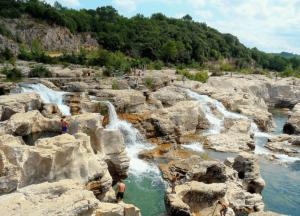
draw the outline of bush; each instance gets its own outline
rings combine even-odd
[[[10,81],[19,81],[21,80],[23,76],[20,69],[19,69],[15,67],[11,69],[7,67],[6,67],[2,69],[1,73],[6,75],[6,79]]]
[[[164,65],[165,64],[161,61],[157,61],[153,62],[148,65],[148,69],[161,70]]]
[[[183,70],[177,69],[176,72],[176,74],[179,74],[186,77],[187,78],[191,80],[203,82],[203,83],[207,81],[209,77],[208,72],[206,71],[201,71],[194,73],[190,73],[188,70],[184,69]]]
[[[9,61],[13,61],[11,60],[14,59],[14,55],[10,49],[6,47],[5,49],[0,52],[0,59]]]
[[[112,89],[115,90],[119,90],[120,88],[119,89],[119,85],[117,81],[118,80],[113,80],[112,85]]]
[[[202,72],[197,72],[194,76],[192,80],[199,81],[203,83],[204,83],[208,80],[209,76],[207,71],[200,71]]]
[[[36,77],[43,78],[52,77],[52,76],[51,72],[44,66],[42,65],[38,65],[36,66],[30,71],[28,76],[31,77]]]
[[[220,66],[220,70],[223,71],[229,72],[227,71],[231,72],[229,71],[234,71],[235,69],[235,67],[233,65],[229,64],[225,64],[227,63],[223,64]]]
[[[152,89],[154,85],[154,79],[151,77],[146,77],[144,81],[145,84],[147,88]]]

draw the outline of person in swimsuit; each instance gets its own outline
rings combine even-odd
[[[118,202],[122,201],[124,197],[125,189],[126,191],[126,186],[122,179],[121,179],[118,185],[118,192],[116,197]]]
[[[61,123],[62,133],[67,133],[68,129],[68,124],[65,120],[65,118],[64,116],[61,120]]]

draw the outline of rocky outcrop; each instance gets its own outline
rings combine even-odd
[[[66,134],[51,138],[47,138],[36,141],[35,146],[28,146],[23,143],[21,139],[8,135],[0,136],[0,150],[3,152],[2,159],[6,173],[0,177],[2,183],[0,192],[5,193],[10,192],[16,189],[32,184],[48,181],[57,181],[63,179],[74,179],[84,183],[91,181],[97,178],[102,178],[107,173],[107,167],[104,159],[104,155],[95,155],[91,150],[89,140],[81,138],[82,136],[77,139],[73,136]],[[111,177],[106,183],[101,185],[101,191],[108,191],[111,185]],[[9,181],[12,177],[15,181]]]
[[[114,180],[114,183],[121,179],[127,178],[129,165],[129,159],[125,147],[124,139],[122,133],[118,130],[107,129],[103,129],[102,124],[103,118],[100,114],[94,113],[88,113],[70,117],[69,122],[70,122],[69,131],[71,134],[75,134],[79,132],[84,133],[89,135],[91,139],[91,147],[95,153],[101,153],[105,155],[105,160],[108,165],[109,171]]]
[[[300,103],[299,103],[293,108],[292,113],[288,120],[288,121],[284,126],[283,131],[288,134],[300,134]]]
[[[99,139],[99,143],[98,147],[100,147],[101,151],[101,152],[105,153],[106,157],[106,161],[108,165],[108,168],[112,177],[113,177],[115,184],[118,180],[122,179],[127,178],[128,174],[129,164],[129,160],[125,147],[124,139],[122,134],[119,130],[109,129],[106,129],[98,131],[97,136]]]
[[[4,121],[9,119],[13,114],[18,113],[24,113],[31,110],[36,110],[40,109],[42,105],[42,101],[39,95],[35,93],[21,93],[23,94],[18,94],[6,95],[0,96],[0,109],[1,121]]]
[[[261,178],[257,160],[254,155],[246,153],[242,153],[234,159],[229,159],[225,164],[215,161],[205,161],[198,157],[194,156],[187,159],[171,162],[167,166],[162,168],[164,178],[170,180],[171,176],[178,175],[179,179],[175,188],[176,194],[171,193],[171,189],[168,187],[165,199],[167,211],[171,215],[181,215],[186,216],[197,214],[206,215],[210,215],[213,211],[215,207],[220,210],[216,202],[222,200],[229,205],[229,212],[225,215],[239,215],[252,212],[260,212],[264,210],[264,205],[261,194],[265,184],[264,180]]]
[[[137,113],[144,110],[146,105],[145,106],[146,99],[142,92],[135,90],[114,90],[104,89],[106,90],[99,91],[96,96],[101,100],[107,100],[112,101],[117,111],[123,113]]]
[[[193,101],[180,101],[173,106],[155,111],[149,116],[146,122],[150,123],[143,125],[149,136],[150,137],[156,137],[161,138],[169,142],[180,142],[180,136],[187,134],[195,134],[196,130],[207,126],[207,121],[201,108],[198,103],[199,102]]]
[[[173,86],[166,86],[168,87],[160,88],[158,91],[154,92],[152,96],[156,99],[160,101],[163,105],[165,107],[169,107],[175,105],[176,103],[187,99],[186,93],[181,88]]]
[[[92,192],[85,189],[83,185],[78,182],[71,180],[62,180],[57,182],[51,183],[46,182],[41,184],[33,185],[20,189],[13,193],[6,195],[0,196],[0,214],[9,216],[22,215],[28,215],[39,216],[43,215],[54,216],[63,216],[61,215],[78,216],[82,215],[89,216],[95,215],[98,216],[140,216],[140,210],[133,205],[123,204],[103,203],[96,199]]]
[[[254,141],[251,137],[251,120],[242,118],[240,119],[233,119],[225,118],[224,123],[224,129],[221,133],[208,135],[204,143],[205,147],[218,151],[225,152],[231,152],[252,151],[255,149],[255,145]]]
[[[300,143],[300,138],[299,136],[295,136],[284,134],[276,136],[274,136],[268,138],[268,142],[266,143],[265,147],[272,151],[277,153],[281,153],[286,154],[291,156],[295,156],[300,153],[299,147]]]
[[[93,39],[89,33],[75,34],[71,33],[68,28],[54,25],[49,25],[46,23],[37,22],[33,19],[24,17],[21,19],[0,19],[0,24],[5,26],[12,34],[16,38],[26,44],[31,46],[33,41],[38,38],[43,48],[48,51],[65,52],[63,51],[73,52],[79,52],[81,48],[92,50],[96,49],[100,46],[95,39]],[[12,42],[10,46],[14,48],[17,44]],[[19,50],[16,48],[12,50]]]
[[[168,193],[165,198],[167,211],[169,215],[191,216],[192,215],[201,212],[201,215],[208,215],[206,214],[213,211],[215,202],[224,196],[226,192],[226,184],[222,183],[205,184],[205,183],[194,181],[190,182],[176,186],[176,194]]]
[[[12,134],[18,136],[23,136],[40,132],[59,132],[61,131],[60,120],[58,119],[49,119],[44,117],[39,111],[35,110],[34,111],[30,111],[25,113],[17,113],[11,116],[11,117],[8,121],[4,123],[4,127],[1,128],[4,129],[4,133],[8,134]]]

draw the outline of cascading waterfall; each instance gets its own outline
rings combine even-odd
[[[140,208],[143,215],[152,216],[161,215],[165,212],[164,197],[165,183],[162,179],[160,172],[158,168],[155,164],[152,164],[138,158],[138,153],[143,150],[151,149],[153,147],[144,140],[142,136],[137,129],[133,127],[130,123],[119,119],[115,110],[115,107],[109,102],[105,102],[109,110],[109,123],[107,128],[115,129],[119,129],[123,134],[127,148],[127,151],[130,158],[129,176],[126,181],[127,187],[127,191],[125,198],[125,202],[133,203]]]
[[[189,97],[190,97],[198,101],[201,105],[205,113],[206,117],[209,122],[211,126],[209,130],[206,134],[206,135],[213,134],[219,134],[223,128],[224,118],[231,118],[235,119],[242,118],[248,118],[244,116],[236,113],[230,112],[226,109],[222,103],[214,99],[213,99],[206,95],[201,95],[188,89],[186,91]],[[212,107],[215,107],[219,113],[223,114],[221,118],[216,116],[212,111]]]
[[[126,146],[127,146],[127,151],[130,158],[130,165],[129,172],[134,175],[140,175],[146,173],[160,178],[160,172],[157,166],[149,163],[145,161],[138,158],[138,153],[143,150],[151,149],[153,148],[150,144],[145,141],[139,131],[126,121],[119,119],[115,110],[115,108],[112,103],[106,101],[107,106],[109,110],[109,123],[107,128],[114,129],[119,129],[122,133],[124,137]]]
[[[214,99],[213,99],[206,95],[201,95],[188,89],[186,89],[188,96],[198,101],[202,107],[204,111],[205,115],[211,125],[210,129],[203,135],[208,135],[217,134],[221,133],[221,132],[224,127],[223,123],[225,118],[240,119],[249,119],[248,117],[241,114],[231,112],[226,109],[222,103]],[[250,133],[254,134],[256,147],[255,152],[256,154],[265,155],[273,155],[280,160],[284,162],[294,162],[300,159],[296,157],[292,157],[282,154],[274,153],[265,148],[264,149],[264,144],[267,138],[274,135],[262,132],[261,132],[255,123],[251,118],[251,124]],[[212,112],[212,107],[216,108],[218,112],[222,114],[222,118],[217,116]],[[195,148],[195,144],[190,148]],[[202,146],[198,146],[199,149]]]
[[[62,113],[63,115],[67,116],[71,115],[70,110],[70,108],[66,105],[64,103],[63,96],[67,93],[65,92],[59,91],[55,91],[49,88],[42,84],[28,84],[22,83],[24,84],[19,84],[20,88],[21,88],[21,92],[25,93],[32,92],[39,94],[42,99],[44,103],[52,104],[56,104]]]

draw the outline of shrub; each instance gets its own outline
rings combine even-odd
[[[154,79],[151,77],[146,77],[144,81],[145,84],[147,88],[152,89],[154,85]]]
[[[199,81],[204,83],[205,82],[206,82],[209,77],[208,72],[206,71],[201,71],[194,73],[190,73],[188,70],[184,69],[183,70],[177,69],[176,72],[176,74],[178,74],[182,75],[191,80]]]
[[[112,85],[112,89],[115,90],[119,90],[119,82],[118,84],[117,80],[113,80]]]
[[[154,62],[150,64],[149,63],[148,69],[161,70],[164,65],[165,64],[161,61],[156,61]]]
[[[4,60],[11,61],[14,59],[14,55],[10,49],[6,47],[4,50],[1,50],[0,55],[0,59]]]
[[[235,67],[233,65],[224,63],[224,64],[221,65],[220,68],[221,71],[234,71],[235,69]]]
[[[208,80],[209,76],[207,71],[200,71],[198,72],[194,75],[193,80],[202,82],[203,83],[204,83]]]
[[[51,72],[44,66],[42,65],[38,65],[36,66],[30,71],[28,76],[31,77],[36,77],[43,78],[52,77],[52,76]]]
[[[11,69],[7,67],[6,67],[2,69],[1,73],[6,75],[6,79],[10,81],[17,81],[21,80],[23,76],[20,69],[19,69],[15,67]]]

